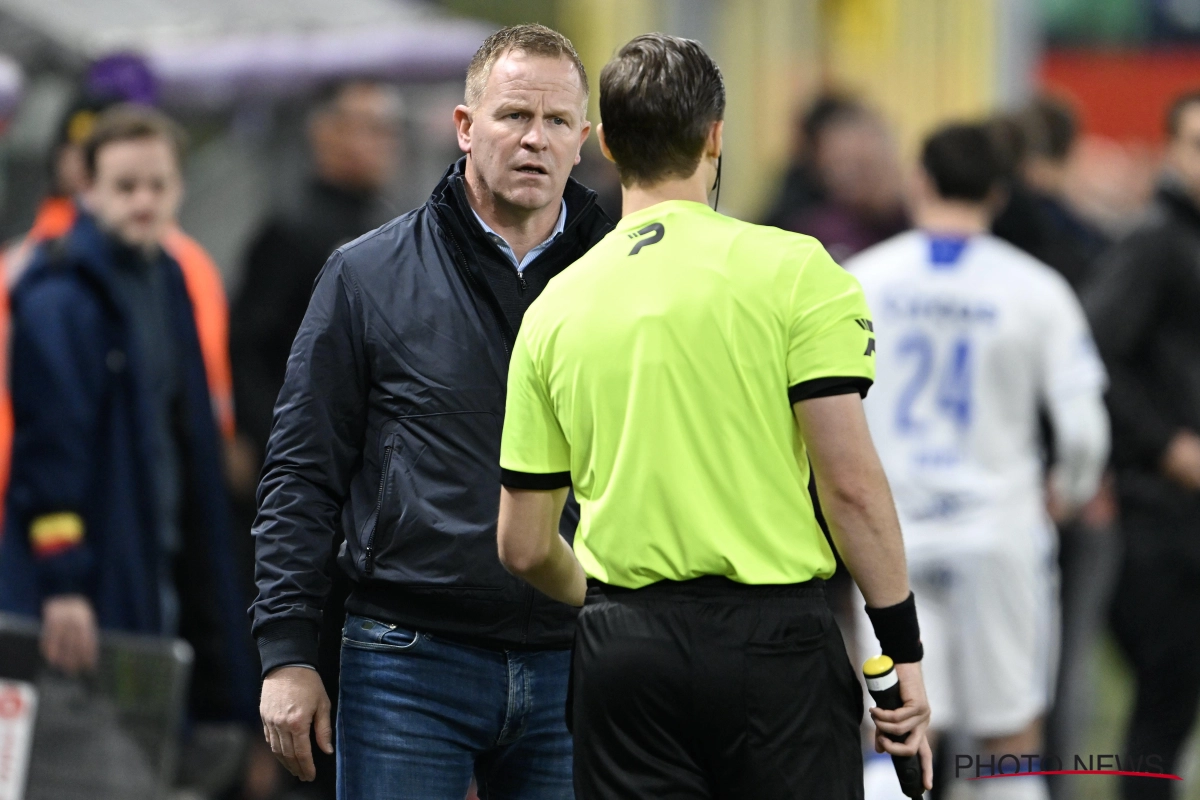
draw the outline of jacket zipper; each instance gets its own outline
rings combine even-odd
[[[372,574],[374,567],[374,544],[376,533],[378,529],[387,474],[393,449],[391,445],[385,447],[377,496],[376,513],[376,520],[366,545],[365,552],[366,557],[364,571],[366,575]]]
[[[491,312],[501,332],[501,340],[507,356],[511,357],[511,350],[506,333],[508,327],[506,322],[497,311],[494,302],[485,302]],[[460,261],[460,266],[467,278],[473,283],[478,283],[471,272],[465,256],[455,236],[447,229],[446,234],[453,244]]]

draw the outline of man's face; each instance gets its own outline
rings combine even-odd
[[[157,245],[169,224],[174,220],[182,195],[182,182],[174,150],[170,143],[160,138],[148,137],[139,139],[113,142],[102,147],[96,154],[95,174],[84,195],[85,205],[96,217],[101,226],[129,246],[148,249]]]
[[[400,118],[398,100],[394,94],[383,87],[370,84],[362,84],[347,88],[338,99],[336,106],[314,122],[311,135],[318,171],[328,180],[337,185],[356,190],[377,191],[385,188],[397,169],[400,140]]]
[[[1168,152],[1170,163],[1181,179],[1189,193],[1195,198],[1200,198],[1200,103],[1193,103],[1184,108],[1180,116],[1176,135],[1170,143]]]
[[[455,114],[460,148],[468,154],[468,176],[477,189],[492,194],[497,205],[531,212],[559,202],[572,167],[579,162],[580,150],[591,128],[585,117],[585,93],[577,71],[570,59],[528,55],[512,50],[497,59],[475,108],[459,106]]]
[[[900,201],[902,179],[888,134],[881,124],[869,118],[863,118],[834,123],[820,136],[816,154],[817,167],[831,200],[840,205],[859,212],[874,215],[894,214]]]

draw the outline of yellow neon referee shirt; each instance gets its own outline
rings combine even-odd
[[[832,574],[834,557],[816,522],[808,492],[809,464],[790,403],[829,394],[867,391],[874,377],[873,327],[860,285],[813,238],[734,220],[693,201],[667,201],[630,215],[583,257],[553,280],[525,314],[511,361],[501,460],[504,485],[516,488],[551,489],[573,484],[582,514],[573,547],[587,575],[617,587],[638,588],[663,579],[682,580],[714,574],[747,584],[790,584]]]

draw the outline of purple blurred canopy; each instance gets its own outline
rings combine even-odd
[[[459,79],[481,41],[493,30],[488,24],[445,16],[432,5],[414,0],[263,0],[61,0],[0,0],[0,23],[34,30],[67,51],[93,64],[87,75],[88,89],[99,95],[120,96],[137,102],[213,105],[236,98],[301,92],[318,83],[352,77],[374,77],[401,81]]]

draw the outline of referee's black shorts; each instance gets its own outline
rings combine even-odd
[[[578,800],[674,800],[712,798],[859,800],[864,796],[859,725],[863,710],[860,686],[826,602],[821,580],[794,586],[744,586],[723,578],[707,577],[685,582],[663,582],[635,591],[592,583],[576,632],[568,719],[574,734],[575,789]]]

